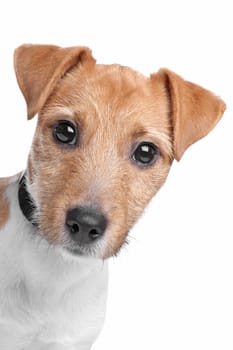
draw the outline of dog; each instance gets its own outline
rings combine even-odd
[[[174,159],[179,161],[187,148],[210,132],[220,119],[225,109],[225,104],[221,99],[202,87],[187,81],[168,69],[162,69],[148,77],[121,65],[98,65],[87,47],[62,48],[51,45],[29,45],[21,46],[15,50],[14,63],[17,81],[27,104],[27,115],[30,120],[38,113],[38,121],[26,169],[18,175],[0,179],[0,350],[86,350],[91,348],[104,322],[108,274],[108,258],[116,254],[124,244],[129,231],[140,216],[148,203],[165,181]]]

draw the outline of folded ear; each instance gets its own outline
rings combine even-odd
[[[151,80],[162,80],[166,89],[168,95],[173,128],[174,154],[174,158],[179,161],[185,150],[192,144],[208,134],[214,127],[220,119],[226,107],[224,102],[218,97],[209,91],[193,83],[186,81],[173,72],[167,69],[161,69],[159,72],[151,76]]]
[[[17,81],[27,103],[28,119],[30,119],[42,108],[50,94],[51,94],[57,83],[66,73],[79,63],[87,60],[95,62],[89,49],[85,47],[73,47],[63,48],[51,45],[30,45],[22,45],[15,50],[14,57],[14,64]]]

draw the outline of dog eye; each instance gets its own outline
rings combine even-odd
[[[152,165],[158,158],[160,154],[158,147],[152,143],[148,142],[141,142],[136,149],[133,154],[133,160],[134,160],[141,165],[148,166],[148,165]]]
[[[75,145],[77,142],[77,133],[76,128],[71,122],[67,121],[59,121],[54,128],[53,133],[56,140],[60,143],[71,145]]]

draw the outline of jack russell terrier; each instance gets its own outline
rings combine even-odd
[[[0,179],[0,350],[89,350],[104,323],[108,273],[108,258],[116,254],[124,243],[130,229],[142,213],[145,207],[165,181],[173,160],[180,160],[185,150],[192,144],[209,133],[220,119],[225,109],[225,103],[212,93],[197,85],[187,81],[168,69],[162,69],[148,77],[121,65],[98,65],[87,47],[62,48],[51,45],[23,45],[15,50],[15,70],[18,83],[27,104],[28,120],[38,114],[38,122],[25,171],[13,177]]]

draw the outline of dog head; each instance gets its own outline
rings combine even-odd
[[[40,233],[52,244],[61,246],[72,254],[91,255],[103,258],[116,254],[125,241],[128,232],[150,200],[164,183],[174,158],[178,161],[189,146],[207,134],[217,123],[226,109],[223,101],[210,92],[199,86],[184,80],[176,74],[166,69],[162,69],[148,78],[127,67],[116,65],[100,65],[96,63],[89,49],[84,47],[62,48],[50,45],[24,45],[15,50],[15,69],[18,83],[27,103],[28,119],[39,113],[37,126],[28,162],[27,177],[27,187],[36,205],[35,214]]]

